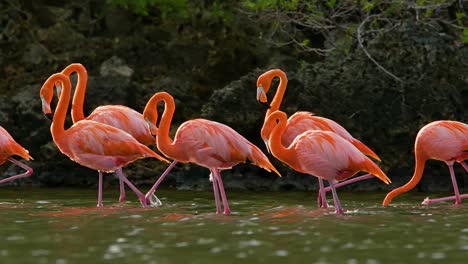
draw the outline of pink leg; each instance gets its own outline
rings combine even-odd
[[[456,196],[449,196],[447,197],[437,198],[433,199],[425,198],[421,204],[428,205],[440,202],[450,201],[452,200],[456,200]],[[464,199],[468,198],[468,194],[462,194],[458,196],[460,199]]]
[[[25,164],[10,157],[8,160],[26,170],[26,172],[21,174],[11,176],[7,178],[0,180],[0,184],[1,184],[14,180],[21,178],[27,177],[31,175],[32,175],[33,171],[34,170]]]
[[[448,165],[451,177],[453,187],[455,196],[456,196],[455,203],[456,204],[461,204],[460,194],[459,191],[453,168],[453,164],[449,164],[451,165]]]
[[[335,211],[338,214],[343,214],[343,209],[342,209],[340,201],[336,192],[336,190],[334,186],[333,181],[330,180],[329,182],[331,190],[332,190],[333,198],[334,201]]]
[[[175,159],[163,173],[151,188],[146,194],[145,197],[148,203],[150,198],[154,193],[156,189],[157,189],[160,184],[169,173],[172,169],[177,163],[177,162]]]
[[[121,169],[119,169],[115,171],[116,173],[123,182],[133,190],[139,199],[145,209],[147,206],[147,202],[144,194],[135,187],[124,175]]]
[[[334,185],[336,189],[337,188],[342,187],[342,186],[356,182],[363,180],[369,179],[374,177],[376,177],[371,174],[368,174],[360,176],[351,178],[351,179],[340,182]],[[324,189],[324,192],[327,192],[331,190],[330,186]]]
[[[219,195],[218,183],[217,178],[214,172],[214,168],[212,171],[211,169],[211,175],[213,187],[214,197],[215,198],[216,212],[217,214],[221,214],[220,196]]]
[[[101,208],[103,207],[102,198],[102,191],[103,179],[103,175],[102,171],[98,171],[99,175],[98,186],[98,200],[97,207]]]
[[[125,188],[124,183],[120,177],[119,178],[119,185],[120,191],[119,202],[125,202],[126,200]]]
[[[318,177],[319,187],[318,197],[317,199],[318,207],[323,208],[328,208],[328,204],[326,198],[326,193],[324,187],[323,179],[319,178]]]
[[[223,204],[224,208],[224,213],[225,215],[229,215],[230,214],[230,210],[227,198],[225,192],[221,176],[219,169],[214,169],[214,172],[217,174],[215,175],[217,178],[219,187],[221,194]]]
[[[443,198],[429,199],[428,197],[423,200],[422,204],[427,205],[435,203],[453,200],[455,200],[455,204],[460,204],[462,199],[468,198],[468,194],[466,194],[460,195],[459,192],[455,176],[453,169],[453,165],[448,165],[451,176],[453,186],[455,195],[454,196],[442,197]],[[468,167],[464,161],[459,162],[468,173]]]

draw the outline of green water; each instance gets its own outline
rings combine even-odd
[[[142,209],[136,201],[136,197],[128,193],[128,203],[117,204],[118,193],[113,190],[104,190],[104,209],[95,208],[97,190],[69,189],[34,189],[1,187],[0,192],[0,263],[188,263],[353,263],[468,263],[468,210],[466,205],[454,206],[450,203],[427,206],[419,205],[425,196],[411,193],[395,200],[395,206],[387,207],[380,206],[384,193],[361,193],[339,192],[343,207],[348,210],[344,216],[336,216],[331,209],[316,209],[315,192],[277,193],[241,193],[227,192],[232,212],[230,216],[216,215],[212,193],[206,192],[157,191],[164,205],[158,208]]]

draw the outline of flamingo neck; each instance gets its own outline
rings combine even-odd
[[[81,120],[85,119],[83,108],[85,96],[87,85],[88,75],[86,70],[83,65],[78,63],[74,63],[65,68],[65,69],[61,72],[69,77],[73,72],[77,72],[78,79],[75,90],[72,103],[72,110],[71,114],[73,123],[77,122]]]
[[[270,76],[270,82],[275,77],[279,77],[280,81],[278,86],[274,97],[270,105],[270,108],[267,110],[265,118],[266,118],[275,111],[279,109],[285,93],[288,80],[286,75],[283,71],[279,70],[274,70]]]
[[[425,163],[427,159],[423,154],[417,152],[417,149],[415,155],[416,159],[415,164],[415,170],[413,175],[409,182],[408,182],[404,185],[400,187],[395,189],[388,193],[384,200],[383,205],[388,205],[392,200],[394,198],[401,194],[409,191],[415,187],[420,181],[422,177],[425,165]]]
[[[54,115],[52,122],[51,129],[52,136],[56,144],[65,132],[64,124],[69,105],[71,90],[71,84],[69,79],[66,75],[60,74],[53,74],[48,80],[46,85],[50,83],[52,85],[49,85],[50,89],[53,89],[53,84],[57,81],[61,82],[62,86],[62,90]]]
[[[281,138],[285,130],[287,121],[287,117],[285,113],[281,112],[276,112],[270,116],[267,123],[276,122],[277,119],[278,122],[273,128],[269,141],[269,145],[271,153],[278,159],[285,163],[289,165],[292,160],[294,156],[293,150],[289,147],[285,147],[282,143]]]
[[[153,111],[157,111],[157,103],[162,100],[165,104],[165,108],[160,121],[159,126],[157,130],[157,147],[163,154],[167,156],[175,159],[176,153],[177,152],[173,141],[169,135],[170,127],[175,109],[175,103],[173,97],[169,94],[165,92],[161,92],[153,96],[147,106],[147,107],[151,104],[153,104],[150,109]]]

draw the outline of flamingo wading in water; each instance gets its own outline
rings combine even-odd
[[[69,77],[72,73],[76,72],[78,79],[73,97],[71,113],[73,123],[77,122],[84,119],[91,120],[109,125],[120,129],[130,134],[131,135],[142,144],[149,146],[155,144],[155,139],[151,134],[142,114],[129,107],[121,105],[107,105],[98,107],[87,117],[84,116],[83,107],[87,85],[88,75],[85,67],[79,63],[72,63],[61,72]],[[119,177],[120,191],[119,202],[124,202],[126,199],[125,191],[123,182]],[[165,174],[169,173],[177,162],[174,161],[164,173]],[[50,104],[52,102],[46,102]]]
[[[221,207],[219,199],[219,193],[220,191],[224,209],[224,214],[229,214],[230,211],[221,176],[219,171],[223,169],[228,169],[237,164],[246,162],[248,160],[254,164],[269,171],[273,171],[280,175],[261,150],[231,128],[223,124],[216,122],[203,119],[195,119],[184,122],[179,126],[173,140],[169,136],[169,131],[175,109],[175,105],[173,97],[169,93],[163,92],[159,92],[151,97],[146,106],[143,115],[149,126],[151,131],[157,132],[156,140],[158,149],[166,156],[179,162],[192,162],[205,167],[209,169],[211,173],[217,213],[221,213]],[[165,109],[162,115],[158,128],[156,128],[157,118],[158,120],[157,103],[162,100],[165,105]],[[160,177],[146,195],[146,198],[154,192],[164,177]]]
[[[0,165],[2,165],[8,160],[16,165],[17,165],[26,170],[26,172],[8,177],[0,180],[0,184],[2,184],[14,180],[32,175],[33,169],[21,162],[11,157],[11,156],[16,155],[21,157],[26,160],[30,160],[33,158],[29,154],[29,152],[14,140],[12,136],[2,127],[0,125]]]
[[[134,186],[130,183],[122,173],[121,168],[138,159],[147,157],[151,157],[168,162],[166,159],[139,142],[129,134],[112,126],[86,119],[77,122],[67,129],[64,128],[65,119],[69,104],[71,93],[71,83],[68,77],[61,73],[57,73],[50,76],[43,85],[40,91],[43,112],[50,115],[52,112],[49,102],[52,101],[54,84],[58,82],[61,84],[61,91],[54,115],[52,120],[51,133],[54,141],[60,151],[74,161],[84,166],[99,171],[98,207],[102,207],[102,172],[116,172],[120,179],[128,185],[137,195],[143,206],[147,207],[147,200],[144,195]]]
[[[352,144],[334,132],[319,130],[308,130],[298,135],[290,145],[285,146],[282,142],[282,138],[287,126],[287,116],[284,112],[276,111],[266,119],[266,125],[271,126],[273,129],[269,139],[269,146],[272,154],[281,161],[285,163],[296,171],[309,174],[328,181],[333,195],[335,209],[337,214],[344,214],[333,182],[348,178],[360,171],[365,171],[375,176],[387,184],[392,182],[379,167]]]
[[[464,169],[468,172],[468,165],[464,162],[468,157],[468,125],[460,122],[454,121],[443,120],[441,121],[435,121],[428,124],[421,128],[416,137],[415,144],[415,170],[413,175],[409,182],[402,186],[393,190],[387,194],[382,205],[389,205],[395,197],[412,189],[418,184],[423,174],[425,163],[428,159],[432,159],[442,161],[446,163],[449,169],[450,174],[455,195],[453,196],[431,199],[426,198],[422,204],[428,204],[451,200],[455,200],[455,204],[460,204],[462,198],[467,198],[468,194],[460,195],[453,168],[453,164],[456,162],[460,163]]]
[[[310,112],[301,111],[295,113],[288,119],[285,130],[281,139],[282,145],[289,146],[297,136],[306,131],[311,130],[317,130],[330,131],[335,133],[351,143],[363,153],[381,162],[379,157],[368,147],[360,141],[356,139],[344,128],[335,121],[325,118],[317,116]],[[287,85],[288,80],[286,75],[281,69],[272,69],[259,76],[257,80],[257,101],[267,105],[268,107],[265,117],[265,120],[261,130],[261,136],[268,150],[270,138],[274,125],[273,123],[267,124],[266,119],[275,111],[279,110]],[[330,187],[325,188],[321,177],[318,177],[319,185],[319,194],[317,199],[319,207],[327,208],[325,192],[330,190]],[[280,79],[275,95],[269,105],[266,94],[269,90],[273,79],[276,77]],[[354,182],[374,177],[369,174],[347,180],[343,178],[344,181],[335,185],[335,188]]]

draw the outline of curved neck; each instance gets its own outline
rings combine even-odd
[[[77,122],[81,120],[85,119],[83,109],[84,101],[87,85],[88,74],[84,66],[78,63],[74,63],[66,67],[66,68],[61,72],[69,77],[73,72],[77,72],[78,79],[74,94],[72,105],[72,112],[71,112],[73,123]]]
[[[287,124],[287,115],[283,112],[276,112],[270,115],[266,123],[270,123],[278,121],[278,123],[274,125],[269,141],[269,146],[272,154],[277,158],[285,163],[289,164],[289,163],[295,156],[292,149],[291,150],[290,145],[287,149],[282,143],[281,139]]]
[[[424,155],[419,154],[416,152],[415,170],[413,175],[409,182],[404,185],[400,187],[395,189],[388,193],[384,200],[383,205],[388,205],[392,200],[392,199],[401,194],[409,191],[415,187],[420,181],[423,174],[424,169],[426,160],[428,159],[423,156]]]
[[[175,146],[172,140],[169,135],[170,127],[175,109],[175,105],[173,97],[169,94],[165,92],[159,92],[154,95],[148,102],[144,110],[143,116],[148,122],[152,122],[152,125],[156,126],[157,116],[157,103],[164,100],[165,108],[161,118],[157,132],[157,136],[156,140],[158,149],[165,155],[169,157],[175,157],[174,153],[176,152]]]
[[[48,89],[53,89],[54,83],[58,81],[61,82],[63,89],[60,96],[53,118],[51,128],[51,132],[55,142],[57,138],[62,136],[65,132],[64,125],[69,103],[71,91],[71,84],[69,78],[65,75],[59,73],[53,75],[48,79],[44,85]]]
[[[266,113],[266,117],[267,117],[272,113],[277,110],[279,110],[280,105],[283,99],[284,93],[285,93],[288,80],[285,73],[283,71],[279,70],[274,70],[270,76],[270,84],[271,86],[271,82],[274,77],[279,77],[280,81],[278,86],[274,97],[271,103],[269,108]]]

